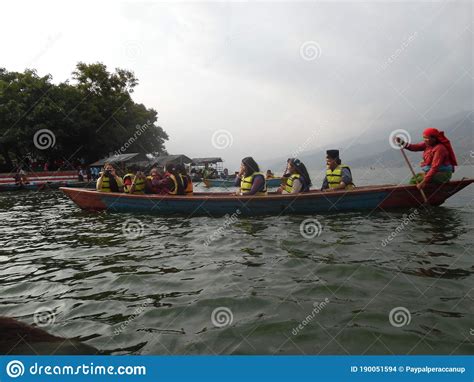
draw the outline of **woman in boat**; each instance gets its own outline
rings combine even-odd
[[[425,188],[428,183],[432,183],[439,184],[449,182],[457,164],[457,160],[453,149],[449,140],[445,137],[444,132],[433,128],[428,128],[423,131],[423,142],[416,144],[407,144],[397,137],[396,141],[409,151],[423,151],[423,160],[421,166],[423,172],[412,178],[410,184],[416,184],[419,189]]]
[[[235,181],[235,186],[240,186],[240,191],[236,193],[239,195],[267,195],[267,191],[266,184],[265,175],[261,173],[258,165],[252,157],[246,157],[242,159],[239,173],[238,174]]]
[[[145,193],[145,187],[146,179],[144,173],[136,166],[130,166],[130,172],[125,175],[123,179],[124,187],[124,193],[136,194],[140,195]]]
[[[156,182],[157,194],[180,195],[185,195],[185,188],[180,176],[176,170],[174,163],[168,162],[165,166],[165,172],[162,179]]]
[[[178,174],[184,187],[184,191],[185,195],[192,195],[193,193],[193,185],[191,177],[188,174],[184,165],[180,164],[176,165],[176,171]]]
[[[284,177],[284,182],[277,191],[277,193],[283,193],[283,192],[291,194],[295,193],[308,192],[311,186],[311,180],[309,175],[305,166],[299,159],[293,158],[289,158],[287,162],[287,168],[286,173]]]
[[[114,166],[107,162],[104,166],[104,170],[101,172],[96,184],[97,191],[106,192],[123,192],[123,182],[122,178],[117,175]]]
[[[146,177],[146,184],[145,189],[146,193],[150,194],[155,193],[159,193],[159,188],[158,183],[162,178],[162,176],[158,168],[154,167],[150,170],[150,175]]]
[[[329,191],[342,189],[349,190],[354,188],[352,176],[349,166],[342,164],[341,160],[339,156],[339,150],[327,150],[326,162],[327,166],[326,175],[324,179],[322,187],[322,191]]]

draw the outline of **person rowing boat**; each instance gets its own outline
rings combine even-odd
[[[428,183],[440,184],[449,182],[458,163],[450,141],[445,137],[444,132],[433,128],[428,128],[423,131],[423,142],[415,144],[411,144],[404,142],[401,138],[397,137],[396,142],[409,151],[423,151],[423,159],[421,163],[421,167],[423,172],[418,174],[410,180],[410,184],[416,184],[419,189],[425,188]]]

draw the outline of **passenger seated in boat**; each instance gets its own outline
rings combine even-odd
[[[27,179],[26,173],[22,168],[18,168],[16,173],[14,177],[16,186],[17,185],[20,185],[29,184],[28,177]]]
[[[275,177],[273,173],[269,168],[266,173],[266,179],[270,179]]]
[[[311,186],[311,180],[306,168],[304,164],[298,159],[294,158],[289,158],[287,164],[287,169],[284,178],[284,182],[277,191],[277,193],[288,193],[290,194],[295,193],[308,192]]]
[[[130,166],[130,172],[125,175],[123,179],[124,189],[124,193],[136,194],[140,195],[145,193],[145,187],[146,179],[144,173],[136,166]]]
[[[156,182],[156,189],[158,194],[179,195],[185,195],[184,186],[183,182],[182,182],[181,178],[177,172],[173,163],[169,162],[165,164],[165,172],[162,179]]]
[[[101,172],[96,184],[97,191],[106,192],[123,192],[123,182],[122,178],[117,175],[114,167],[111,163],[106,163],[102,172]]]
[[[410,184],[417,184],[418,189],[423,189],[429,183],[439,184],[449,182],[457,164],[457,160],[453,149],[449,140],[445,137],[444,132],[433,128],[428,128],[423,131],[423,142],[415,144],[407,144],[401,139],[397,137],[396,141],[406,149],[410,151],[423,151],[423,160],[421,166],[423,173],[418,174],[410,180]]]
[[[155,167],[150,170],[150,175],[146,177],[145,191],[149,194],[154,193],[159,193],[159,186],[158,182],[162,179],[162,176],[158,168]]]
[[[324,191],[330,191],[334,190],[343,189],[349,190],[354,188],[352,176],[349,166],[341,164],[341,160],[339,157],[339,150],[327,150],[326,165],[327,163],[326,175],[323,182],[322,189]]]
[[[252,157],[247,157],[242,160],[240,170],[236,178],[235,182],[235,186],[240,186],[240,191],[236,193],[239,195],[267,195],[266,181],[264,174],[260,172],[258,165]]]
[[[191,177],[188,174],[184,165],[180,164],[179,164],[177,165],[176,166],[176,171],[178,174],[182,183],[183,183],[184,191],[185,195],[192,195],[193,193],[193,185]]]

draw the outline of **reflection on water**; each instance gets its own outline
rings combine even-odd
[[[472,256],[472,209],[467,207],[472,200],[472,190],[466,188],[443,207],[422,209],[403,229],[395,230],[411,211],[350,213],[254,218],[240,217],[216,239],[205,245],[207,238],[223,226],[225,219],[164,217],[81,212],[59,192],[0,193],[0,291],[0,313],[32,324],[35,311],[47,308],[54,316],[54,323],[45,329],[59,336],[76,337],[104,351],[116,354],[250,354],[279,354],[472,353],[472,299],[474,262]],[[318,219],[323,229],[312,240],[302,237],[300,225],[307,218]],[[399,328],[391,324],[391,312],[400,306],[409,310],[410,323]],[[213,310],[223,307],[230,309],[228,324],[220,327],[212,320]],[[123,232],[123,222],[138,218],[141,223],[137,238]],[[325,298],[329,301],[295,336],[293,331]],[[381,245],[393,233],[393,239]]]

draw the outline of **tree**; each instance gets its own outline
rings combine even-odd
[[[114,152],[165,153],[164,145],[168,137],[164,130],[156,124],[158,116],[156,110],[134,102],[131,95],[139,80],[129,70],[117,69],[111,73],[103,63],[87,64],[80,62],[72,74],[72,81],[54,84],[50,75],[41,77],[33,70],[27,70],[23,73],[13,72],[0,68],[0,152],[10,170],[14,165],[13,160],[20,164],[28,156],[50,161],[59,159],[72,164],[77,158],[83,158],[89,163]],[[39,130],[50,130],[54,145],[40,145],[33,139]]]

